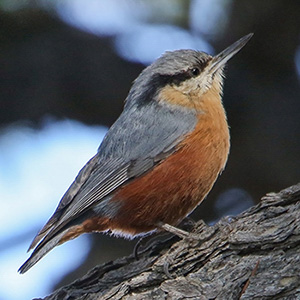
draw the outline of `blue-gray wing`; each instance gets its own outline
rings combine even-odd
[[[178,144],[184,137],[187,134],[193,130],[196,124],[196,116],[192,111],[177,107],[173,109],[169,106],[153,101],[154,102],[138,106],[132,106],[124,110],[118,119],[112,126],[108,132],[98,150],[98,153],[86,164],[65,194],[55,212],[48,222],[34,240],[30,248],[32,248],[48,233],[54,233],[70,221],[91,207],[99,203],[108,195],[131,179],[141,175],[150,170],[158,163],[175,151]]]

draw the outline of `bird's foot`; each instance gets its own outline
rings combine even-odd
[[[173,265],[178,257],[182,255],[182,253],[186,251],[187,248],[195,246],[200,243],[203,243],[210,238],[212,234],[214,234],[215,229],[209,227],[203,222],[198,222],[197,229],[197,233],[193,232],[194,231],[189,232],[184,230],[165,223],[158,224],[159,228],[164,229],[164,230],[173,234],[183,239],[184,243],[180,245],[173,249],[171,253],[167,253],[165,259],[163,266],[164,273],[166,274],[168,278],[172,278],[172,275],[170,274],[169,267]],[[190,220],[186,220],[184,226],[190,228],[194,226],[191,224]]]
[[[170,245],[174,243],[174,235],[170,236],[170,232],[155,232],[155,233],[144,236],[139,239],[136,244],[133,251],[133,255],[135,259],[139,259],[139,256],[148,251],[157,247],[159,244],[164,245],[170,242]]]

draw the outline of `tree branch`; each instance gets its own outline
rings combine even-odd
[[[224,299],[295,299],[300,296],[300,183],[277,193],[271,193],[262,198],[260,203],[241,214],[235,217],[225,217],[213,226],[207,226],[203,221],[197,222],[192,232],[198,235],[199,240],[182,240],[175,242],[176,239],[156,243],[137,260],[132,257],[125,257],[96,267],[87,274],[69,285],[59,289],[44,300],[81,299],[89,300],[98,299]]]

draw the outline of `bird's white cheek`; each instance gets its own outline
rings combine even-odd
[[[213,79],[211,75],[207,75],[203,74],[203,76],[199,76],[198,80],[199,86],[199,90],[200,94],[205,94],[211,87],[213,83]]]
[[[174,90],[175,89],[186,95],[197,92],[197,93],[204,94],[212,85],[212,80],[211,76],[201,76],[201,75],[195,78],[192,78],[183,82],[178,86],[174,86]]]

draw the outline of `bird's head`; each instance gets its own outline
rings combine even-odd
[[[198,98],[207,93],[210,89],[214,88],[219,95],[222,91],[223,75],[223,69],[228,60],[232,58],[249,41],[253,34],[252,33],[245,36],[227,48],[216,56],[212,56],[204,52],[192,50],[183,50],[169,51],[164,54],[144,70],[135,81],[126,102],[133,102],[139,104],[147,103],[151,101],[163,99],[174,104],[188,105],[194,97]],[[185,104],[182,102],[189,102]]]

